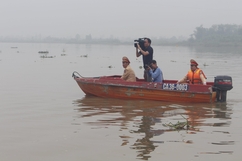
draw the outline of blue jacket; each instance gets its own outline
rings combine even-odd
[[[158,67],[153,71],[151,68],[149,71],[150,76],[152,77],[152,81],[155,82],[162,82],[163,80],[163,74],[160,68]]]

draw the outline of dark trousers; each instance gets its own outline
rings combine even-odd
[[[144,77],[145,81],[150,82],[152,82],[152,78],[150,74],[149,75],[149,70],[144,70]]]

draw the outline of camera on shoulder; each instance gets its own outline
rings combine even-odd
[[[136,40],[134,40],[134,47],[138,48],[137,47],[137,45],[138,43],[142,50],[144,50],[145,49],[144,44],[144,39],[146,38],[140,38]]]

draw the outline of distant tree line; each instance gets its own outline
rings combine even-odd
[[[204,28],[202,25],[196,28],[193,34],[189,35],[192,36],[188,39],[187,43],[190,45],[196,45],[215,46],[220,46],[224,45],[235,46],[241,46],[242,44],[242,27],[241,25],[221,24],[219,25],[214,25],[209,28]]]
[[[242,25],[221,24],[219,25],[214,25],[209,28],[204,28],[201,24],[201,26],[195,28],[194,32],[190,36],[190,38],[186,38],[182,36],[178,37],[174,36],[170,38],[154,37],[150,37],[152,41],[152,45],[161,45],[178,46],[176,45],[185,46],[242,46]],[[93,38],[91,34],[87,35],[83,38],[77,33],[76,36],[72,38],[58,38],[49,36],[44,38],[37,36],[28,38],[20,37],[0,37],[0,42],[12,42],[35,43],[62,43],[85,44],[116,44],[114,45],[125,44],[129,45],[133,44],[133,40],[138,38],[133,39],[129,38],[125,40],[120,40],[112,36],[109,38]]]

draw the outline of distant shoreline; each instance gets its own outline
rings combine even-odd
[[[153,40],[152,45],[159,46],[178,46],[195,47],[200,47],[198,46],[205,47],[225,47],[223,46],[232,47],[242,47],[242,43],[236,43],[232,42],[220,43],[219,42],[213,43],[189,43],[188,41],[178,42],[173,42],[175,43],[169,42],[158,42],[154,41]],[[109,42],[103,41],[105,42],[100,41],[88,42],[79,42],[61,41],[0,41],[0,43],[36,43],[51,43],[55,44],[59,43],[66,44],[76,44],[93,45],[133,45],[134,42],[127,42],[129,41],[121,42]]]

